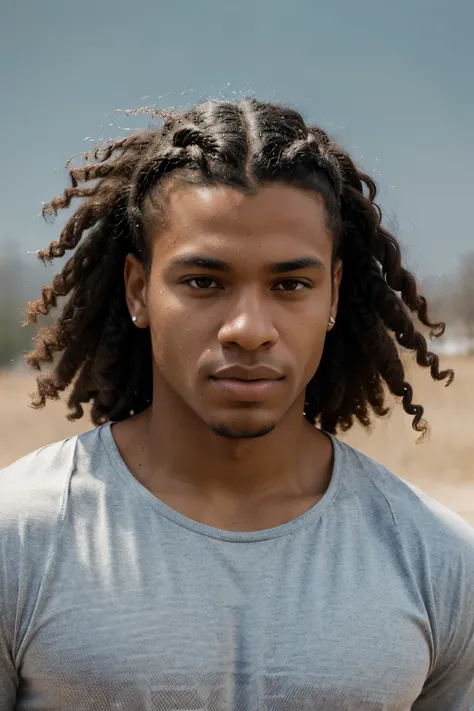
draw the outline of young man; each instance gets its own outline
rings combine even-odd
[[[320,128],[309,127],[293,110],[254,101],[205,103],[183,114],[166,114],[163,125],[108,145],[82,167],[69,169],[73,185],[44,209],[55,214],[76,198],[83,199],[59,236],[39,257],[47,261],[75,248],[75,254],[27,312],[30,323],[56,305],[57,297],[69,297],[55,325],[40,332],[30,366],[52,363],[53,369],[38,381],[37,408],[71,386],[70,418],[82,417],[84,403],[90,403],[94,430],[32,453],[0,473],[0,688],[2,710],[72,711],[206,709],[210,711],[320,709],[327,711],[472,711],[474,707],[474,532],[459,518],[336,438],[336,432],[386,412],[386,388],[399,397],[417,432],[425,432],[422,406],[413,404],[397,345],[411,350],[436,380],[451,379],[412,322],[412,313],[439,335],[444,325],[431,323],[413,276],[401,266],[397,240],[381,226],[374,184]]]

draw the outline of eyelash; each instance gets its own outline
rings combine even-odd
[[[277,284],[279,285],[291,283],[300,285],[303,288],[291,289],[275,289],[275,291],[280,291],[286,293],[298,293],[306,289],[311,289],[312,284],[303,280],[294,278],[281,279]],[[199,291],[215,290],[216,288],[211,286],[204,287],[192,286],[192,282],[196,282],[201,279],[209,281],[218,285],[217,288],[222,288],[223,288],[217,281],[211,277],[203,276],[200,276],[187,279],[182,282],[194,290]]]
[[[279,281],[278,284],[292,283],[297,284],[303,288],[286,290],[286,289],[277,290],[288,293],[296,293],[302,291],[306,289],[310,289],[312,285],[308,282],[300,279],[294,278],[284,279]]]
[[[201,279],[212,282],[218,284],[216,280],[210,277],[204,276],[200,276],[187,279],[182,282],[183,283],[191,288],[191,289],[204,291],[211,289],[215,289],[215,287],[202,287],[192,286],[192,282],[196,282]],[[219,288],[223,288],[220,285]]]

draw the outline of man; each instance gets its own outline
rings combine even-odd
[[[90,403],[94,430],[32,453],[1,472],[0,538],[0,686],[3,710],[80,711],[167,709],[264,710],[472,711],[474,707],[474,533],[462,520],[336,438],[337,432],[386,412],[385,389],[399,396],[418,433],[426,432],[422,406],[413,404],[397,345],[412,350],[436,380],[451,379],[412,322],[412,313],[439,335],[444,325],[431,323],[413,276],[401,266],[399,244],[381,225],[374,184],[321,129],[307,126],[298,113],[273,104],[209,102],[182,114],[165,114],[163,125],[110,144],[79,168],[70,168],[72,186],[44,208],[52,214],[82,198],[58,239],[39,255],[44,261],[76,251],[28,313],[29,323],[55,306],[58,297],[69,297],[55,325],[40,332],[30,366],[52,363],[54,369],[38,381],[37,408],[71,386],[69,418],[81,418],[84,403]]]

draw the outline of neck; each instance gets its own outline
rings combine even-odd
[[[160,388],[160,393],[154,393],[153,404],[141,417],[140,438],[146,455],[147,467],[158,488],[169,487],[175,490],[181,487],[212,496],[220,495],[238,498],[280,491],[288,491],[296,494],[305,492],[310,488],[325,488],[327,481],[317,483],[318,462],[332,456],[331,445],[326,436],[306,421],[303,415],[304,393],[293,405],[276,427],[268,434],[257,438],[243,439],[230,439],[216,434],[181,402],[171,401],[168,393]],[[324,473],[328,467],[322,461]]]

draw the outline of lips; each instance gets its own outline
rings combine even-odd
[[[262,365],[250,367],[235,364],[233,365],[226,366],[216,371],[212,376],[214,379],[228,379],[244,381],[254,381],[267,380],[272,381],[282,379],[283,375],[280,371],[270,366]]]
[[[255,403],[262,402],[274,393],[281,385],[284,379],[281,372],[272,367],[261,365],[262,366],[247,367],[239,365],[231,365],[218,370],[211,377],[211,381],[215,387],[219,389],[221,393],[230,398],[237,401],[251,403]]]

